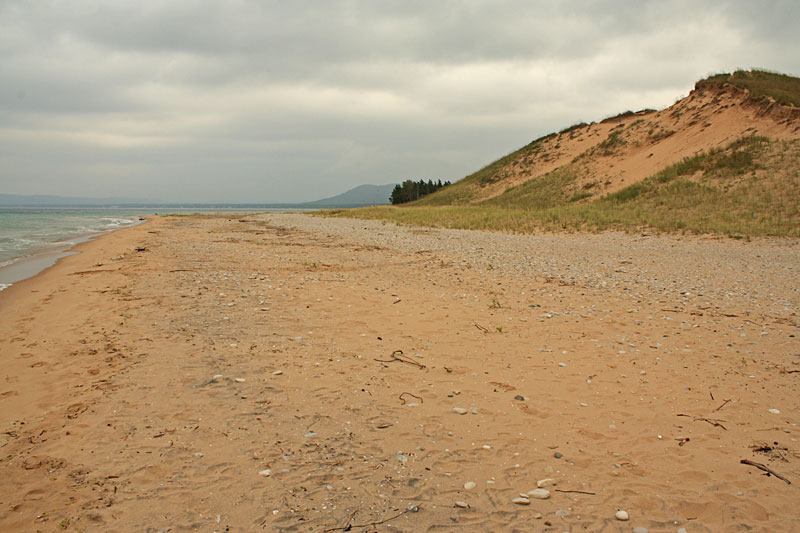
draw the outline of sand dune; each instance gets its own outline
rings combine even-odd
[[[165,217],[97,239],[35,278],[0,292],[0,423],[3,433],[0,526],[4,531],[347,531],[632,531],[790,531],[800,529],[800,456],[798,450],[800,343],[800,249],[794,241],[731,242],[711,239],[620,235],[524,236],[403,228],[372,222],[267,214],[262,215]],[[792,485],[740,461],[758,462],[791,480]],[[515,500],[538,486],[549,491],[549,498]],[[629,513],[628,522],[615,518],[618,509]]]

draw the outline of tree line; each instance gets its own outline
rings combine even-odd
[[[442,188],[451,184],[451,182],[439,180],[436,183],[429,179],[427,182],[424,180],[415,181],[411,180],[405,180],[402,184],[398,184],[393,190],[390,197],[391,203],[393,205],[414,201],[424,196],[432,193]]]

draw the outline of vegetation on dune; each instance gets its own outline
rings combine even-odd
[[[685,159],[644,180],[604,197],[585,203],[575,203],[572,197],[559,191],[573,178],[568,167],[512,189],[506,194],[476,206],[440,206],[380,207],[325,213],[329,216],[354,216],[360,218],[389,220],[403,224],[469,229],[480,229],[527,233],[545,230],[568,231],[580,230],[599,231],[608,230],[713,233],[735,236],[777,236],[800,237],[800,195],[794,193],[800,189],[800,140],[772,141],[764,137],[753,136],[740,139],[723,148]],[[551,201],[530,201],[538,195]]]
[[[501,180],[501,173],[513,162],[521,158],[534,156],[542,150],[544,142],[557,136],[557,134],[553,133],[538,138],[521,148],[495,161],[437,193],[421,199],[414,204],[420,206],[435,206],[467,204],[476,198],[476,190]],[[579,128],[580,124],[571,128]]]
[[[768,97],[783,105],[800,107],[800,78],[764,70],[740,70],[732,73],[722,73],[710,76],[696,83],[696,88],[700,89],[719,86],[726,84],[742,88],[748,89],[753,97]]]

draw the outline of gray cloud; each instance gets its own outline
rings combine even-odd
[[[693,82],[709,73],[741,67],[761,67],[800,74],[800,49],[794,45],[800,11],[792,2],[772,2],[769,7],[744,1],[700,5],[682,0],[658,2],[402,1],[277,2],[235,1],[194,2],[145,0],[138,2],[0,2],[0,188],[1,192],[131,196],[176,201],[291,201],[316,199],[362,183],[387,183],[409,177],[457,179],[538,136],[583,120],[596,120],[628,108],[665,107],[690,90]]]

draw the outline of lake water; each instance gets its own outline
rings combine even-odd
[[[15,282],[31,276],[53,264],[58,258],[65,256],[70,248],[95,236],[139,223],[140,217],[155,214],[206,212],[249,212],[286,211],[286,209],[255,209],[251,208],[231,209],[212,208],[208,209],[154,208],[109,209],[101,208],[0,208],[0,291]]]

